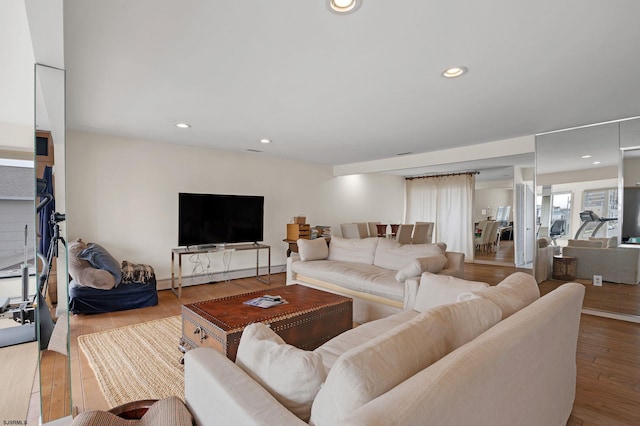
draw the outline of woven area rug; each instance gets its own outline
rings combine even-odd
[[[27,417],[31,395],[38,363],[38,342],[32,342],[11,346],[0,349],[0,375],[2,382],[0,389],[0,424],[26,424]]]
[[[178,361],[182,355],[177,346],[181,335],[181,316],[167,318],[80,336],[78,340],[79,347],[87,358],[92,368],[107,402],[111,408],[132,401],[148,399],[160,399],[174,395],[184,399],[184,368]]]

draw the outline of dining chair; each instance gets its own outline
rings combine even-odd
[[[341,229],[342,237],[345,238],[354,239],[358,239],[360,238],[360,234],[357,223],[344,223],[340,225]]]
[[[413,224],[400,224],[397,231],[396,238],[397,241],[402,244],[410,244],[412,241],[412,234],[414,226]]]
[[[416,222],[414,227],[412,239],[412,243],[414,244],[431,243],[434,225],[434,222]]]
[[[370,237],[373,237],[380,236],[378,230],[377,225],[379,225],[382,223],[380,222],[368,222],[369,234]]]

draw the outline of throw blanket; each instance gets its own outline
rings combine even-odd
[[[154,276],[154,271],[152,266],[148,265],[140,264],[135,264],[130,262],[126,261],[122,261],[122,265],[121,269],[122,275],[121,283],[148,283]]]

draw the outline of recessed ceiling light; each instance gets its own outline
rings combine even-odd
[[[186,128],[190,128],[191,126],[190,124],[186,123],[177,123],[175,126],[179,128],[186,129]]]
[[[593,156],[586,154],[588,155],[582,155],[581,158],[585,159],[590,158]]]
[[[591,164],[596,165],[601,164],[601,162],[599,161],[595,161]]]
[[[266,138],[262,138],[261,140],[260,138],[260,142],[264,144],[268,144],[272,142],[271,140]]]
[[[362,6],[362,0],[327,0],[327,5],[328,9],[332,12],[340,15],[349,14],[354,12]]]
[[[441,75],[446,78],[454,78],[459,77],[468,72],[468,70],[466,67],[458,66],[453,66],[455,67],[450,67],[444,70]]]

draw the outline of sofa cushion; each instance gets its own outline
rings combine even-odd
[[[338,358],[350,349],[361,345],[383,334],[392,329],[413,319],[422,313],[411,310],[405,310],[386,317],[368,322],[353,328],[333,338],[313,351],[321,355],[324,366],[329,371]]]
[[[94,268],[88,261],[78,257],[80,253],[88,247],[82,240],[78,238],[68,243],[68,263],[69,273],[76,282],[82,286],[91,287],[104,290],[108,290],[114,288],[115,284],[115,279],[113,275],[106,270]]]
[[[470,281],[446,275],[441,275],[425,272],[421,277],[415,303],[413,309],[420,312],[423,312],[434,307],[445,304],[454,303],[458,301],[461,294],[468,292],[484,289],[489,287],[488,283],[474,281]]]
[[[401,269],[411,260],[417,258],[444,255],[444,250],[438,244],[400,244],[397,240],[381,238],[376,249],[373,264],[376,266],[397,271]]]
[[[547,237],[540,237],[542,238],[538,238],[537,242],[538,244],[538,248],[544,248],[550,245],[551,243],[551,239]]]
[[[304,421],[308,421],[310,415],[311,405],[326,377],[326,372],[320,355],[316,353],[299,349],[285,343],[284,340],[263,323],[253,323],[244,329],[240,340],[235,363],[274,396],[279,402]]]
[[[367,264],[326,260],[319,260],[317,261],[304,262],[302,261],[294,262],[291,266],[292,271],[297,274],[356,291],[371,294],[402,302],[404,299],[404,284],[398,282],[395,278],[396,271],[384,269],[373,265]]]
[[[117,287],[121,281],[122,277],[121,266],[120,262],[115,259],[104,247],[99,244],[93,243],[89,243],[86,248],[81,251],[78,256],[81,259],[87,260],[94,268],[106,270],[114,276],[115,286]]]
[[[477,299],[455,304],[441,306],[420,315],[365,343],[346,352],[335,362],[313,404],[311,412],[311,423],[317,425],[334,425],[339,423],[356,409],[383,394],[483,332],[498,322],[501,316],[500,308],[487,300]]]
[[[350,239],[338,237],[332,237],[329,247],[329,252],[328,259],[338,261],[357,263],[372,265],[374,260],[374,256],[379,238]]]
[[[447,264],[448,260],[446,256],[444,254],[435,256],[417,258],[410,261],[398,271],[395,277],[398,282],[403,282],[410,277],[419,277],[424,272],[439,273]]]
[[[459,300],[469,300],[476,297],[486,299],[491,301],[500,307],[502,311],[502,319],[506,318],[540,298],[539,288],[535,279],[532,275],[521,272],[516,272],[505,278],[502,282],[495,286],[482,290],[464,293],[460,295]]]
[[[602,243],[602,247],[605,248],[614,248],[618,246],[617,241],[617,236],[612,236],[614,237],[589,237],[589,241],[601,241]]]
[[[297,240],[298,252],[301,260],[303,261],[322,260],[327,258],[329,253],[327,242],[324,238],[318,238],[313,240],[305,239],[301,239]]]
[[[603,245],[603,241],[599,240],[600,239],[594,240],[581,240],[569,239],[567,245],[567,246],[574,247],[600,248],[606,247]]]

